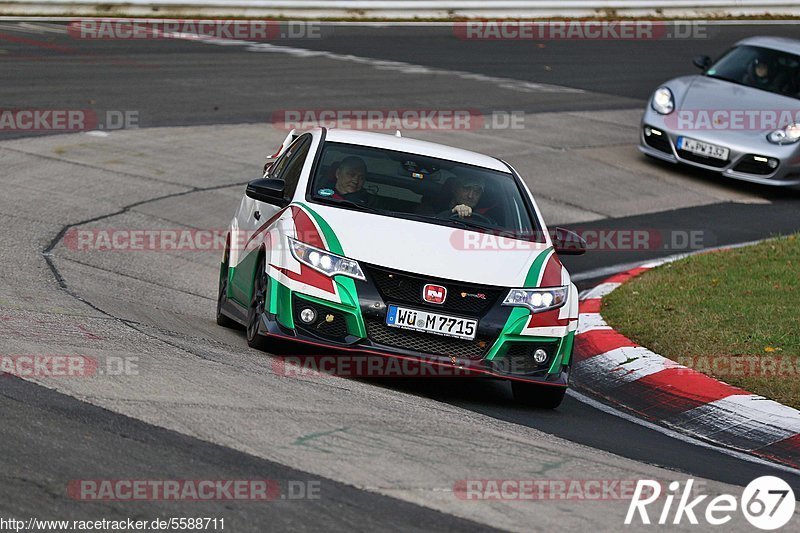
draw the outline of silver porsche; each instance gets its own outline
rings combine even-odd
[[[771,37],[753,37],[738,42],[715,62],[707,56],[695,57],[694,64],[703,70],[702,74],[675,78],[658,87],[649,100],[641,122],[639,149],[645,154],[662,160],[689,165],[717,172],[727,177],[775,186],[800,186],[800,55],[800,40]]]

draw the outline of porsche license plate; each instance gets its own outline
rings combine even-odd
[[[389,304],[386,321],[388,326],[469,340],[475,340],[478,321],[473,319],[454,317],[442,314],[392,305]]]
[[[677,148],[690,152],[694,154],[713,158],[721,160],[727,160],[729,155],[729,149],[712,144],[685,137],[678,137]]]

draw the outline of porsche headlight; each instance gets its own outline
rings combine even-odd
[[[515,306],[526,307],[535,313],[541,312],[558,308],[564,305],[567,299],[568,291],[568,286],[528,289],[511,289],[505,299],[502,305],[507,306]]]
[[[365,277],[357,261],[331,253],[325,250],[304,243],[290,237],[288,237],[289,247],[293,257],[298,261],[303,264],[330,277],[337,275],[343,275],[357,279],[365,280]]]
[[[800,124],[796,123],[792,123],[784,128],[773,131],[766,138],[772,143],[780,145],[791,144],[798,142],[800,139]]]
[[[666,87],[660,87],[654,93],[651,101],[651,105],[654,110],[663,115],[666,115],[670,113],[674,110],[674,98],[670,89]]]

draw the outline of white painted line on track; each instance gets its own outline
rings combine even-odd
[[[670,437],[688,444],[714,450],[725,455],[752,463],[777,469],[795,475],[800,475],[800,470],[787,466],[765,460],[745,453],[711,444],[688,436],[678,432],[643,420],[618,410],[572,389],[568,389],[567,394],[578,401],[601,411]]]
[[[333,52],[236,39],[227,39],[204,35],[183,33],[164,33],[164,38],[186,40],[206,44],[221,46],[243,46],[245,51],[263,53],[279,53],[301,58],[319,58],[361,64],[380,70],[392,71],[417,76],[425,75],[442,76],[452,76],[465,80],[487,83],[494,85],[499,88],[528,93],[560,93],[585,94],[585,90],[557,85],[524,81],[511,78],[492,76],[471,72],[438,68],[398,61],[386,60]]]
[[[67,28],[63,25],[57,25],[55,24],[22,22],[17,25],[29,30],[38,33],[51,33],[62,34],[66,35],[68,33]]]

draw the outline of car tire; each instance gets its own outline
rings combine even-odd
[[[220,269],[218,288],[218,293],[216,313],[216,323],[220,326],[235,329],[241,329],[241,325],[234,320],[222,313],[222,309],[227,301],[228,273],[228,250],[226,249]]]
[[[517,381],[512,381],[511,383],[514,400],[518,403],[531,407],[546,409],[556,409],[562,402],[566,392],[566,387],[545,386],[529,383]]]
[[[256,266],[253,284],[253,294],[247,315],[246,339],[249,347],[263,351],[267,349],[268,342],[265,336],[259,334],[261,318],[265,310],[266,295],[268,290],[268,279],[265,269],[265,259],[262,254]]]

